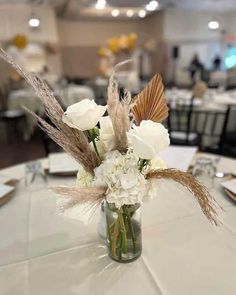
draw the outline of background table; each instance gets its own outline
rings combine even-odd
[[[236,112],[236,91],[223,91],[221,92],[214,89],[208,89],[204,97],[202,98],[194,98],[193,105],[193,111],[199,112],[203,112],[210,116],[208,121],[207,119],[207,125],[205,125],[205,115],[200,115],[199,118],[198,123],[196,127],[198,132],[201,134],[204,129],[204,133],[212,134],[212,128],[215,124],[215,131],[217,134],[221,134],[223,128],[224,122],[223,116],[219,116],[217,122],[212,114],[226,112],[228,106],[230,106],[230,114],[229,119],[227,125],[227,131],[236,131],[236,122],[235,118]],[[169,104],[170,104],[171,108],[175,108],[177,105],[182,106],[190,106],[192,94],[192,90],[184,89],[173,88],[166,91],[165,93]],[[218,143],[219,138],[215,138],[204,136],[201,143],[203,147],[212,146]],[[194,123],[194,114],[192,114],[192,120]]]
[[[8,103],[8,109],[11,110],[22,110],[23,106],[34,112],[42,116],[44,112],[44,108],[42,104],[31,88],[24,88],[26,89],[17,90],[10,92]],[[24,126],[24,131],[23,129],[25,139],[29,139],[33,132],[37,124],[37,120],[30,114],[26,112],[26,126]]]
[[[220,215],[222,227],[215,227],[208,223],[192,196],[181,187],[170,181],[160,181],[159,196],[143,206],[143,252],[141,257],[135,262],[128,264],[118,264],[109,258],[104,244],[97,234],[98,213],[87,227],[78,220],[67,218],[56,213],[56,196],[43,185],[26,188],[24,184],[24,164],[0,170],[0,174],[21,179],[18,185],[13,198],[6,204],[0,208],[0,294],[9,295],[57,295],[94,294],[98,295],[111,294],[144,294],[181,295],[185,294],[198,295],[211,295],[234,294],[236,289],[235,277],[236,269],[236,205],[222,191],[218,183],[211,192],[224,210]],[[236,172],[236,160],[222,158],[217,167],[219,171]],[[50,176],[46,186],[50,187],[61,184],[74,184],[75,178],[62,178]]]

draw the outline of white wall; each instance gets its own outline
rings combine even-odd
[[[174,9],[168,9],[165,11],[164,22],[164,26],[163,35],[164,39],[170,42],[175,43],[173,42],[200,41],[215,40],[220,38],[220,30],[214,31],[208,29],[208,23],[211,19],[211,13],[199,11],[180,10]],[[217,19],[223,26],[225,23],[225,19],[224,15],[217,15]]]
[[[163,23],[163,38],[167,44],[170,63],[168,74],[168,80],[172,77],[173,68],[172,53],[172,46],[178,46],[180,55],[176,65],[177,75],[184,84],[189,82],[187,68],[192,57],[195,52],[198,53],[201,60],[206,68],[210,69],[212,65],[212,61],[215,55],[217,54],[221,55],[223,60],[224,57],[226,46],[222,31],[236,35],[236,12],[227,12],[219,14],[214,14],[214,18],[220,23],[220,29],[216,30],[211,30],[207,27],[209,22],[213,16],[211,12],[180,10],[170,8],[165,11]]]
[[[31,15],[31,8],[29,5],[19,4],[0,4],[0,41],[4,41],[8,40],[17,34],[24,34],[28,37],[31,42],[46,42],[57,43],[58,41],[57,23],[54,11],[51,7],[44,5],[35,8],[34,10],[36,14],[40,17],[41,21],[41,25],[39,29],[34,31],[29,27],[28,22]]]

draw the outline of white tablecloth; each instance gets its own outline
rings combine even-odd
[[[10,110],[21,109],[25,107],[38,114],[42,116],[44,112],[44,108],[40,100],[31,88],[16,90],[11,92],[9,96],[8,107]],[[90,87],[86,86],[76,85],[69,85],[68,87],[58,88],[60,89],[55,89],[54,94],[59,99],[60,103],[62,103],[64,107],[68,107],[70,105],[78,102],[85,98],[92,99],[96,99],[93,91]],[[23,130],[25,139],[29,139],[33,132],[37,124],[37,122],[32,115],[26,112],[26,128]]]
[[[108,257],[105,245],[99,238],[97,232],[98,215],[89,226],[85,226],[79,221],[58,215],[55,210],[56,197],[46,187],[34,185],[26,190],[23,180],[21,180],[11,201],[0,208],[0,295],[63,295],[88,294],[105,295],[127,294],[198,295],[227,295],[235,294],[236,288],[235,280],[236,266],[236,205],[222,192],[218,183],[212,193],[225,211],[220,214],[220,218],[223,223],[221,227],[215,227],[209,224],[191,195],[179,186],[169,181],[161,181],[159,193],[156,198],[143,206],[143,252],[141,257],[135,262],[128,264],[119,264],[113,261]],[[0,175],[24,178],[24,164],[10,168],[1,170]],[[219,171],[227,171],[236,172],[236,160],[222,158],[218,167]],[[74,178],[49,177],[48,182],[49,187],[61,184],[73,184]]]
[[[9,96],[8,103],[8,109],[12,110],[19,109],[23,109],[23,107],[25,107],[34,112],[35,112],[41,116],[44,112],[44,108],[42,104],[39,99],[31,88],[27,88],[27,89],[16,90],[11,92]],[[35,127],[37,124],[37,122],[32,115],[26,112],[26,121],[27,125],[25,127],[24,131],[24,135],[25,139],[29,139],[33,132]]]
[[[70,85],[65,89],[64,94],[64,96],[60,98],[65,106],[68,107],[68,106],[76,103],[79,102],[84,99],[91,99],[89,100],[95,99],[95,95],[91,87],[80,85]]]

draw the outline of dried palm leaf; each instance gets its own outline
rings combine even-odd
[[[151,120],[155,122],[161,122],[168,117],[168,108],[164,92],[164,87],[160,75],[156,74],[140,94],[137,95],[134,99],[134,103],[131,110],[136,122],[136,125],[140,125],[142,120]]]
[[[109,81],[108,92],[108,98],[107,103],[108,107],[107,110],[112,122],[113,127],[116,139],[116,149],[124,153],[127,149],[127,137],[126,133],[130,128],[130,122],[129,115],[130,111],[131,95],[129,91],[125,89],[123,98],[121,101],[119,94],[118,83],[115,78],[115,74],[117,69],[121,66],[125,64],[131,60],[129,60],[116,65]]]
[[[39,126],[68,153],[73,157],[80,163],[81,163],[87,172],[93,173],[94,168],[95,168],[100,164],[98,159],[93,151],[90,146],[87,138],[83,132],[76,129],[71,128],[62,121],[62,116],[64,112],[60,105],[49,88],[46,83],[43,82],[41,78],[36,75],[29,73],[25,71],[18,65],[14,61],[4,50],[0,49],[0,56],[7,62],[14,67],[19,74],[33,87],[37,95],[43,104],[45,108],[45,112],[48,117],[52,123],[52,125],[48,124],[44,119],[38,117],[34,112],[29,112],[36,117],[39,123]]]
[[[190,191],[194,196],[197,200],[201,208],[201,209],[209,221],[214,224],[217,225],[220,223],[217,217],[217,209],[221,208],[217,203],[213,197],[209,194],[208,190],[195,179],[190,173],[184,172],[174,169],[165,169],[161,170],[158,170],[148,173],[146,177],[148,179],[170,179],[175,181],[179,183]]]

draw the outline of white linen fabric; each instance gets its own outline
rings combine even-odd
[[[41,116],[44,112],[44,108],[42,104],[34,92],[29,88],[25,88],[27,89],[16,90],[11,92],[9,96],[8,103],[8,109],[11,110],[16,110],[20,109],[22,110],[24,106],[25,107],[34,112],[35,112]],[[33,132],[35,127],[36,127],[37,123],[34,117],[30,114],[26,112],[26,128],[22,131],[24,131],[24,137],[25,139],[29,139]]]
[[[192,196],[178,185],[170,181],[161,181],[158,195],[151,201],[143,206],[143,254],[137,261],[127,264],[119,264],[111,260],[107,255],[106,247],[97,234],[98,212],[94,217],[93,222],[86,227],[82,222],[56,214],[56,196],[45,186],[36,189],[34,185],[26,188],[24,184],[24,165],[17,165],[0,171],[0,175],[21,179],[15,191],[15,196],[6,204],[0,208],[0,286],[1,294],[8,295],[65,295],[86,294],[97,295],[118,294],[181,295],[185,294],[198,295],[218,295],[235,293],[236,251],[236,217],[235,204],[223,192],[218,182],[211,192],[224,210],[220,215],[222,227],[214,227],[206,220]],[[219,171],[236,173],[236,160],[221,157],[218,167]],[[63,178],[49,177],[47,187],[58,185],[67,184],[71,185],[75,183],[75,178]]]
[[[95,95],[92,89],[93,88],[87,87],[89,86],[75,85],[70,85],[66,90],[66,96],[62,98],[63,100],[64,105],[67,107],[75,103],[79,102],[84,99],[88,99],[92,100],[95,99]]]

